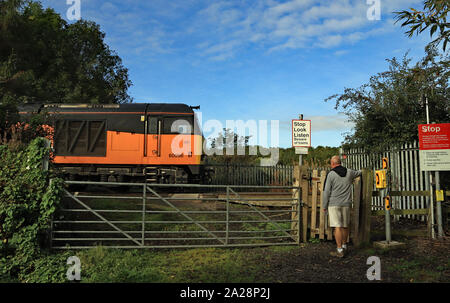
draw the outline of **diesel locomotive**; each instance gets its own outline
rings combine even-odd
[[[152,183],[203,183],[206,175],[202,165],[202,155],[203,137],[194,110],[200,108],[182,104],[160,103],[137,103],[133,104],[107,104],[103,105],[81,104],[63,104],[27,105],[19,109],[19,114],[25,118],[37,113],[43,113],[47,118],[47,123],[53,131],[52,140],[54,166],[70,180],[85,180],[109,182],[140,181]]]

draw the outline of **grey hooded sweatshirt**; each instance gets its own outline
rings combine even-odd
[[[361,171],[356,171],[346,168],[342,166],[337,166],[332,170],[328,173],[324,183],[324,189],[322,197],[322,209],[328,209],[329,206],[341,206],[339,207],[351,206],[352,202],[352,186],[353,180],[361,175]]]

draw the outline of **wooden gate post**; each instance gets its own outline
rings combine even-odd
[[[303,166],[302,166],[300,170],[300,177],[299,182],[300,180],[301,191],[303,206],[301,211],[302,213],[302,224],[301,228],[302,240],[303,242],[307,242],[307,238],[308,222],[309,212],[308,214],[310,204],[309,197],[309,182],[307,179],[303,178],[303,175],[307,175],[308,174],[307,167]]]
[[[292,206],[291,221],[292,219],[291,226],[291,232],[293,236],[297,236],[298,242],[299,245],[301,241],[301,211],[299,203],[295,203],[300,199],[301,196],[300,181],[299,177],[301,177],[300,174],[299,166],[298,165],[294,167],[294,181],[293,186],[297,188],[292,189],[292,195],[293,200],[291,202],[293,203]]]
[[[360,177],[355,180],[353,184],[353,202],[352,215],[350,223],[351,230],[350,231],[350,236],[354,245],[359,247],[359,243],[360,219],[360,215],[362,192],[362,177]]]
[[[361,178],[362,186],[361,184],[362,195],[360,203],[359,216],[359,220],[358,233],[355,246],[360,246],[370,242],[371,211],[372,197],[374,177],[372,170],[364,169],[362,171],[362,180]]]

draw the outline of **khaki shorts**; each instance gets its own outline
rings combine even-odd
[[[350,207],[346,207],[330,206],[329,208],[328,206],[329,219],[329,223],[330,227],[349,227],[350,219]]]

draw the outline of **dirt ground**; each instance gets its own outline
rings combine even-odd
[[[267,263],[267,269],[266,273],[272,277],[273,282],[288,283],[321,282],[374,282],[367,279],[367,271],[372,264],[366,265],[369,256],[379,256],[381,264],[381,282],[450,282],[450,239],[448,235],[440,240],[431,240],[425,237],[404,237],[400,240],[407,244],[404,248],[395,250],[385,251],[368,246],[364,248],[357,249],[350,244],[348,255],[341,259],[330,256],[330,252],[335,249],[335,244],[330,241],[324,241],[317,243],[307,243],[298,248],[287,250],[280,254],[273,254]]]

